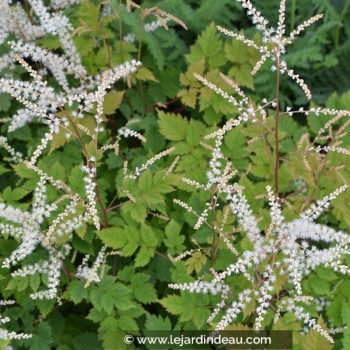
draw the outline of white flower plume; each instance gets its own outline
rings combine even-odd
[[[310,327],[320,330],[316,322],[301,306],[297,306],[296,302],[309,302],[310,298],[303,294],[302,280],[307,276],[318,266],[322,265],[347,275],[350,271],[342,262],[344,256],[350,254],[350,235],[327,226],[315,223],[315,219],[324,212],[332,200],[348,187],[343,186],[325,197],[303,213],[296,219],[290,222],[286,222],[279,204],[275,199],[270,187],[267,188],[269,198],[271,223],[268,232],[261,232],[258,228],[258,221],[253,215],[249,205],[241,190],[236,186],[236,193],[228,196],[232,212],[236,216],[238,223],[252,244],[252,250],[246,250],[239,256],[237,261],[231,264],[223,271],[214,273],[214,278],[210,281],[199,280],[191,283],[169,285],[172,289],[186,290],[191,292],[215,295],[221,295],[221,299],[207,322],[213,322],[220,314],[221,318],[216,324],[216,330],[222,330],[232,323],[254,297],[257,303],[255,324],[256,330],[260,328],[268,309],[275,304],[278,296],[273,285],[277,278],[284,276],[287,280],[284,290],[284,294],[288,292],[281,305],[285,305],[289,311],[294,311],[295,315]],[[243,274],[251,284],[251,288],[242,291],[236,294],[231,290],[226,279],[232,275]],[[317,245],[321,242],[328,243],[328,248],[322,248]],[[322,334],[331,340],[330,334],[322,330]]]

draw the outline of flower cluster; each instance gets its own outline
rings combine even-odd
[[[46,6],[42,0],[29,0],[28,4],[33,12],[39,20],[39,24],[34,23],[20,4],[13,4],[6,0],[1,0],[0,4],[3,14],[0,20],[1,27],[0,36],[0,44],[3,43],[14,34],[16,38],[20,39],[27,43],[32,45],[31,49],[33,50],[36,40],[43,37],[48,34],[57,35],[60,41],[63,50],[67,59],[77,66],[85,73],[85,69],[82,67],[80,59],[73,41],[71,35],[73,29],[69,22],[68,18],[59,11],[52,10]],[[15,57],[15,51],[6,55],[1,68],[11,67]],[[61,68],[48,64],[54,71]],[[53,4],[53,8],[57,10],[60,6]]]
[[[86,175],[83,180],[86,184],[85,186],[88,203],[87,208],[89,214],[92,218],[95,226],[98,230],[100,228],[100,224],[98,215],[96,207],[96,198],[95,200],[96,194],[95,190],[96,186],[95,180],[96,174],[96,168],[94,167],[82,166],[82,168],[83,172],[87,174]]]
[[[68,89],[60,93],[55,92],[53,88],[47,85],[43,78],[28,65],[24,60],[19,58],[19,62],[30,72],[35,81],[30,82],[5,78],[0,78],[0,91],[8,93],[22,103],[26,108],[18,111],[8,129],[12,132],[34,118],[39,118],[42,122],[47,124],[52,123],[56,126],[62,122],[53,114],[59,110],[65,110],[66,105],[71,106],[77,104],[80,108],[72,114],[73,119],[80,119],[84,118],[84,113],[91,111],[95,104],[99,106],[98,113],[96,117],[98,124],[100,123],[101,106],[108,89],[117,81],[135,72],[141,63],[134,60],[113,68],[107,71],[102,75],[98,75],[94,77],[88,77],[83,81],[80,88]],[[70,124],[68,116],[63,120],[62,127],[68,131],[68,127]],[[50,57],[44,52],[38,51],[42,60],[46,60]],[[56,67],[63,67],[58,59],[57,62],[52,64]],[[76,138],[79,135],[75,134]],[[97,91],[94,90],[98,87]]]
[[[118,255],[120,252],[114,251],[107,253],[105,248],[107,247],[103,246],[100,251],[97,255],[96,259],[92,266],[88,268],[87,263],[90,257],[89,254],[85,256],[82,262],[78,267],[75,276],[82,279],[86,280],[85,287],[89,286],[90,283],[95,282],[97,283],[100,282],[104,272],[104,266],[106,259],[108,255]]]
[[[7,123],[8,131],[12,132],[35,119],[48,128],[33,150],[29,150],[27,157],[12,148],[5,137],[0,137],[0,145],[9,155],[10,162],[21,162],[28,168],[34,171],[40,178],[34,191],[31,209],[25,211],[19,206],[0,203],[0,233],[6,237],[13,237],[19,244],[2,263],[2,268],[10,268],[20,265],[25,258],[35,252],[44,250],[47,258],[30,265],[24,265],[11,272],[12,277],[23,277],[39,274],[47,275],[47,288],[31,294],[32,299],[53,299],[58,297],[61,271],[71,276],[66,269],[64,260],[70,253],[73,233],[87,223],[92,224],[98,229],[107,224],[108,218],[98,188],[97,180],[99,161],[105,150],[113,149],[119,154],[119,143],[122,138],[135,137],[145,143],[144,136],[129,127],[133,120],[118,130],[112,144],[106,143],[100,146],[100,138],[104,130],[104,102],[107,94],[118,80],[126,78],[137,71],[142,63],[134,60],[112,67],[91,77],[82,64],[72,38],[73,28],[61,9],[80,0],[52,0],[48,6],[41,0],[28,0],[30,13],[25,11],[21,5],[11,3],[6,0],[0,0],[0,6],[5,14],[0,17],[0,45],[9,40],[11,51],[3,56],[0,69],[10,69],[10,73],[0,79],[0,92],[8,93],[23,105],[12,117],[2,121]],[[58,137],[61,132],[68,141],[76,140],[80,145],[84,162],[82,167],[85,194],[77,194],[63,181],[55,179],[40,168],[39,160],[50,144]],[[88,256],[77,269],[76,276],[87,281],[86,285],[92,282],[98,282],[103,272],[103,264],[108,254],[103,247],[91,268],[87,266]],[[60,53],[55,53],[38,46],[38,40],[48,34],[58,37],[60,44]],[[166,27],[166,22],[172,18],[155,8],[150,11],[160,20],[145,25],[145,31],[153,31],[161,25]],[[156,161],[172,152],[173,148],[156,155],[137,168],[129,177],[136,178]],[[11,77],[11,71],[16,61],[28,72],[29,78],[25,81]],[[47,187],[53,187],[58,197],[53,203],[48,203]],[[49,85],[46,77],[49,73],[56,81],[55,88]],[[105,221],[100,218],[100,207],[103,212]],[[127,193],[131,201],[135,201],[131,194]],[[40,70],[35,70],[33,66],[41,66]]]
[[[173,148],[169,148],[169,149],[159,153],[155,156],[151,158],[145,163],[140,166],[141,167],[136,167],[133,174],[129,176],[134,179],[135,179],[139,177],[143,171],[147,170],[151,165],[161,158],[166,156],[175,150],[174,146]]]
[[[285,34],[285,22],[286,0],[281,0],[280,5],[278,24],[277,28],[272,27],[268,27],[269,22],[253,5],[250,0],[238,0],[246,10],[247,15],[252,17],[252,21],[255,26],[262,34],[262,45],[256,44],[253,40],[247,39],[244,35],[233,32],[220,26],[217,26],[218,30],[227,35],[243,42],[247,45],[256,49],[262,54],[261,58],[256,64],[252,71],[253,75],[257,73],[266,60],[269,59],[273,62],[271,68],[273,72],[277,70],[282,74],[286,73],[294,80],[298,83],[305,93],[309,101],[313,96],[302,78],[291,69],[288,69],[286,62],[281,60],[281,56],[286,53],[286,46],[292,43],[297,36],[309,26],[324,16],[319,14],[311,18],[300,25],[286,37]]]
[[[164,25],[161,21],[157,20],[147,23],[144,25],[144,29],[143,29],[146,33],[153,32],[159,28],[164,26]],[[132,43],[134,43],[136,39],[136,37],[134,33],[129,33],[123,37],[123,40]],[[168,21],[166,20],[163,22],[165,23]]]
[[[274,322],[278,321],[281,313],[292,312],[309,329],[314,329],[332,342],[331,332],[324,330],[311,315],[306,306],[313,302],[319,308],[321,303],[307,294],[303,282],[317,267],[322,266],[346,275],[350,273],[350,269],[344,261],[346,256],[350,254],[350,237],[347,233],[315,222],[330,206],[332,201],[349,187],[344,185],[312,204],[295,219],[287,221],[283,213],[283,201],[268,185],[266,189],[269,209],[269,226],[262,229],[244,193],[244,187],[233,181],[236,174],[229,160],[223,154],[222,147],[225,135],[233,128],[247,121],[265,124],[267,107],[276,108],[277,112],[289,116],[300,113],[306,116],[323,114],[333,116],[316,138],[315,143],[311,144],[306,137],[302,136],[300,145],[308,141],[305,153],[312,151],[319,152],[327,152],[332,151],[344,154],[350,153],[341,146],[341,138],[348,123],[336,130],[335,137],[332,126],[340,119],[350,115],[348,111],[314,107],[293,111],[289,106],[284,113],[277,110],[279,102],[278,97],[270,102],[263,98],[262,105],[252,104],[242,90],[229,78],[221,74],[221,78],[235,91],[236,96],[232,96],[200,75],[194,75],[203,84],[224,98],[238,110],[238,118],[229,119],[221,128],[204,137],[208,140],[214,138],[214,145],[211,149],[211,157],[207,174],[207,182],[202,184],[189,179],[182,180],[198,190],[204,190],[211,193],[211,201],[207,202],[203,211],[199,214],[185,202],[176,199],[173,201],[198,218],[194,230],[205,224],[213,230],[215,238],[212,248],[208,250],[212,256],[222,241],[232,254],[232,262],[220,271],[211,270],[211,276],[199,276],[198,280],[190,283],[169,284],[173,289],[214,296],[217,303],[207,321],[214,326],[216,330],[223,330],[236,321],[239,315],[245,312],[250,314],[252,303],[255,307],[254,317],[256,330],[262,329],[267,313],[276,310]],[[302,79],[287,67],[287,63],[281,59],[287,44],[291,44],[295,37],[308,26],[323,16],[318,15],[305,22],[292,32],[289,37],[285,37],[285,0],[281,0],[278,24],[277,28],[268,27],[268,22],[249,0],[238,0],[253,19],[253,22],[263,35],[263,45],[259,45],[243,36],[219,27],[220,31],[257,49],[262,53],[262,57],[253,70],[254,74],[269,57],[272,61],[272,70],[292,77],[303,89],[307,97],[311,100],[311,93]],[[236,246],[233,237],[223,229],[228,215],[228,209],[235,218],[237,226],[234,231],[242,232],[249,243],[240,251],[240,245]],[[243,275],[249,286],[242,290],[231,287],[236,275]],[[214,212],[217,206],[224,207],[222,222],[219,228],[215,222],[214,213],[209,219],[209,213]],[[335,142],[328,146],[314,145],[321,140],[328,140],[322,136],[328,129],[333,131],[331,139]],[[176,260],[192,255],[196,250],[190,250],[181,254]],[[308,165],[305,154],[304,163]]]
[[[19,333],[17,333],[13,331],[9,331],[3,328],[0,328],[0,339],[2,340],[21,339],[29,339],[33,336],[31,334]],[[0,305],[3,306],[11,305],[15,304],[15,300],[0,300]],[[2,317],[0,314],[0,324],[5,324],[11,321],[9,317]]]
[[[227,185],[221,188],[230,204],[232,213],[236,216],[238,223],[252,244],[252,249],[244,251],[238,258],[236,262],[231,264],[223,271],[215,273],[211,281],[199,280],[191,283],[179,284],[170,284],[171,288],[206,294],[221,295],[221,300],[217,305],[215,310],[207,322],[213,322],[220,312],[225,311],[216,325],[216,330],[222,330],[235,320],[253,298],[257,301],[255,327],[260,329],[267,311],[275,303],[279,304],[274,285],[277,278],[284,276],[291,287],[285,287],[289,296],[282,298],[281,309],[292,311],[306,324],[319,331],[329,339],[332,339],[330,335],[319,327],[316,322],[297,302],[305,298],[301,282],[307,276],[318,266],[322,265],[342,273],[348,274],[349,270],[344,268],[342,261],[344,256],[350,254],[350,237],[346,233],[314,222],[329,206],[330,202],[344,191],[348,186],[343,186],[321,200],[302,213],[299,218],[290,222],[286,222],[279,203],[274,197],[271,188],[267,188],[270,205],[271,224],[267,233],[263,234],[239,185]],[[225,281],[231,275],[243,274],[251,284],[251,288],[243,291],[236,295],[229,288],[229,284]],[[321,248],[309,242],[321,242],[329,243],[329,248]]]
[[[4,221],[9,223],[0,222],[0,233],[7,236],[12,236],[17,240],[21,241],[20,245],[13,251],[9,257],[5,258],[2,264],[2,268],[10,268],[11,265],[16,265],[25,258],[41,247],[47,251],[49,258],[48,262],[37,263],[23,267],[12,273],[12,276],[24,276],[40,273],[48,275],[48,290],[38,292],[31,295],[33,299],[40,299],[47,298],[51,299],[56,298],[61,268],[63,263],[63,259],[67,256],[70,250],[70,245],[64,245],[59,250],[55,243],[60,238],[55,230],[56,236],[51,238],[52,227],[60,226],[61,235],[68,235],[74,230],[81,226],[82,222],[78,224],[73,220],[67,220],[63,223],[63,217],[66,216],[61,213],[48,230],[41,228],[43,221],[53,215],[51,214],[58,209],[58,203],[46,204],[46,179],[42,177],[36,188],[31,212],[25,212],[17,208],[0,203],[0,218]],[[68,206],[65,213],[70,213],[71,208]]]
[[[2,136],[0,136],[0,148],[4,148],[10,155],[10,158],[6,159],[14,163],[17,163],[23,161],[23,154],[17,151],[12,147],[8,144],[6,137]]]

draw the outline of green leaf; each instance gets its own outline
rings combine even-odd
[[[75,281],[71,281],[64,295],[67,299],[71,300],[76,304],[80,303],[82,300],[87,299],[88,295],[88,291],[87,288],[84,288],[84,283],[83,281],[73,280]]]
[[[102,344],[98,338],[96,333],[88,332],[83,332],[77,336],[72,340],[74,347],[75,350],[94,350],[102,348]]]
[[[140,177],[139,180],[139,188],[142,190],[147,191],[151,189],[152,187],[152,174],[149,169],[145,171],[144,171]]]
[[[34,181],[38,181],[40,177],[36,172],[28,168],[27,167],[24,163],[18,163],[20,164],[13,165],[13,167],[17,175],[22,178],[36,180]]]
[[[106,318],[108,314],[103,310],[96,310],[98,309],[94,308],[95,307],[91,308],[88,314],[87,319],[88,319],[96,323],[100,323],[101,322]]]
[[[142,201],[138,201],[135,203],[128,201],[130,202],[128,202],[122,206],[122,212],[130,214],[131,218],[137,222],[140,223],[144,223],[147,216],[147,205],[146,203],[142,203]]]
[[[61,128],[59,132],[57,133],[58,134],[54,133],[51,142],[49,153],[50,154],[54,151],[65,145],[66,143],[70,141],[71,140],[67,138],[66,135],[69,132],[65,129]],[[68,128],[71,127],[70,125]]]
[[[49,169],[47,169],[47,173],[52,176],[55,180],[64,180],[66,176],[66,170],[59,162],[55,162],[54,164],[49,167]]]
[[[220,35],[217,30],[214,24],[212,23],[201,33],[196,42],[190,49],[190,54],[187,55],[186,58],[189,63],[194,63],[201,60],[205,58],[209,65],[210,71],[224,64],[226,60],[223,54],[223,47]]]
[[[311,287],[316,294],[322,295],[329,294],[330,292],[330,285],[324,280],[317,276],[313,275],[309,277],[309,279]]]
[[[144,67],[140,67],[135,75],[136,78],[142,80],[146,81],[147,80],[158,82],[158,81],[150,70]]]
[[[119,310],[119,315],[127,315],[131,317],[136,319],[137,318],[143,315],[145,312],[144,308],[139,304],[134,303],[132,307],[124,311],[125,310]]]
[[[133,318],[125,315],[122,315],[118,320],[118,325],[121,330],[129,331],[138,330],[139,328],[137,324]]]
[[[193,321],[197,329],[201,329],[205,324],[211,313],[212,312],[208,309],[204,308],[197,308],[194,313],[193,317]]]
[[[186,141],[190,146],[194,147],[198,147],[199,143],[202,139],[206,131],[206,127],[203,123],[196,120],[190,120],[189,126],[188,129],[188,134],[186,140]]]
[[[198,273],[202,270],[203,265],[207,262],[207,257],[201,252],[194,252],[190,258],[186,260],[187,270],[190,275],[194,270],[197,274]]]
[[[205,61],[206,60],[202,59],[190,65],[189,66],[186,72],[187,73],[182,73],[180,76],[180,81],[182,85],[196,87],[198,88],[202,86],[194,75],[195,73],[201,75],[203,75],[205,71]]]
[[[247,157],[246,147],[245,146],[247,141],[245,136],[244,136],[239,128],[236,128],[227,133],[227,134],[224,140],[224,143],[228,150],[224,149],[225,153],[230,156],[231,160],[237,159],[241,159]],[[239,152],[236,151],[239,150]]]
[[[159,40],[153,35],[144,35],[143,37],[143,41],[147,46],[150,52],[154,59],[157,66],[160,71],[163,71],[165,64],[166,57],[160,45],[159,44]]]
[[[133,242],[130,242],[126,243],[122,250],[123,256],[131,256],[137,249],[139,245],[138,244],[138,243]]]
[[[136,228],[132,227],[123,227],[125,228],[117,227],[113,227],[105,229],[98,232],[98,234],[104,243],[105,244],[115,249],[122,248],[123,246],[123,253],[126,257],[132,255],[137,248],[139,244],[139,234]]]
[[[339,279],[338,278],[336,274],[332,269],[324,267],[325,266],[318,266],[316,269],[316,274],[321,278],[324,280],[329,281],[333,281],[337,279]]]
[[[61,46],[61,44],[58,36],[50,34],[46,34],[45,37],[39,39],[38,42],[42,48],[44,48],[48,50],[56,50],[60,48]]]
[[[11,105],[11,96],[9,94],[1,93],[0,96],[0,111],[5,112],[6,112],[10,109]]]
[[[167,317],[163,318],[159,315],[157,316],[155,315],[147,314],[146,318],[145,327],[146,330],[157,331],[170,331],[172,328],[170,319]]]
[[[249,88],[254,89],[254,82],[252,74],[251,75],[252,68],[249,64],[245,64],[240,66],[235,66],[230,69],[228,73],[228,75],[234,79],[239,85],[245,86]]]
[[[155,289],[151,283],[149,282],[150,278],[150,276],[146,274],[142,273],[136,273],[138,274],[134,274],[131,278],[131,286],[136,300],[144,304],[148,304],[156,301],[157,299],[157,294]]]
[[[176,261],[178,262],[174,263],[174,267],[172,271],[172,275],[171,280],[175,283],[185,283],[192,282],[193,280],[193,278],[188,274],[186,265],[184,261]]]
[[[158,240],[154,232],[151,227],[144,224],[144,225],[141,226],[141,231],[140,229],[142,244],[141,242],[141,247],[136,257],[135,262],[135,266],[137,267],[141,267],[146,265],[154,255],[155,253],[155,248],[158,244]]]
[[[350,297],[350,281],[348,280],[343,280],[339,287],[339,292],[346,297]]]
[[[183,244],[185,240],[185,236],[181,235],[180,234],[182,226],[172,219],[166,227],[165,232],[166,237],[164,240],[165,245],[168,247],[168,253],[171,255],[180,254],[178,253],[184,252],[183,251],[185,247]]]
[[[39,300],[36,302],[36,306],[37,306],[43,318],[45,318],[53,309],[55,305],[55,300],[47,300],[43,299],[45,300]]]
[[[142,267],[148,264],[150,260],[154,255],[155,253],[155,249],[153,248],[145,247],[141,247],[141,248],[138,253],[135,260],[135,266],[138,267]]]
[[[122,101],[125,92],[123,91],[113,91],[108,93],[105,97],[103,104],[103,110],[106,115],[110,115],[115,113],[115,112],[119,107]]]
[[[124,285],[120,283],[116,283],[116,284],[112,289],[111,293],[115,299],[114,303],[117,309],[122,310],[128,310],[134,307],[134,304],[131,302],[130,297],[131,292],[130,288],[129,288]]]
[[[0,175],[4,174],[5,173],[9,172],[8,168],[7,170],[3,165],[0,165]]]
[[[142,244],[148,247],[156,247],[158,242],[158,240],[153,229],[149,226],[144,224],[144,225],[141,226],[140,234],[141,233]]]
[[[11,339],[0,339],[0,349],[10,349],[10,342],[12,342]]]
[[[174,315],[180,315],[185,313],[188,312],[188,320],[192,317],[191,312],[194,313],[193,308],[192,298],[188,297],[188,294],[187,294],[180,296],[176,295],[172,295],[165,298],[161,301],[161,303],[166,310],[170,313]]]
[[[342,312],[342,305],[344,301],[343,297],[339,295],[337,295],[328,307],[327,305],[326,311],[327,315],[329,318],[333,323],[335,327],[339,327],[343,324],[341,310]]]
[[[180,322],[186,322],[192,320],[197,328],[200,329],[203,325],[210,314],[210,310],[207,306],[208,302],[208,296],[199,295],[186,292],[184,292],[181,296],[173,295],[167,297],[162,300],[161,303],[166,309],[170,313],[174,315],[179,315],[180,319]]]
[[[348,329],[349,328],[346,328],[343,334],[342,345],[343,343],[343,350],[349,349],[350,345],[350,333]]]
[[[123,247],[127,242],[126,233],[125,235],[124,229],[115,227],[111,227],[109,228],[103,229],[97,232],[97,234],[102,241],[105,245],[114,249],[117,249]]]
[[[98,288],[91,290],[90,295],[90,299],[95,308],[100,311],[103,310],[110,314],[112,313],[114,307],[121,310],[126,310],[131,309],[134,305],[131,301],[130,297],[131,289],[119,282],[115,282],[115,278],[108,276],[109,277],[104,277],[100,283]]]
[[[180,97],[183,104],[184,104],[189,107],[194,108],[195,108],[197,99],[198,90],[196,89],[191,88],[189,89],[182,89],[178,91],[177,97]]]
[[[67,322],[65,317],[59,312],[61,311],[53,311],[48,316],[46,320],[48,321],[52,329],[54,329],[53,338],[55,342],[56,343],[60,343],[62,339],[61,337],[64,336],[64,333],[66,329],[67,324],[69,324],[69,321]]]
[[[39,324],[37,333],[34,333],[32,338],[28,341],[31,344],[30,349],[33,350],[50,350],[52,346],[49,346],[53,343],[52,334],[52,330],[50,326],[47,322],[44,321]]]
[[[21,199],[27,195],[30,192],[21,188],[16,188],[12,190],[10,187],[6,187],[2,194],[2,198],[5,199],[3,200],[9,203],[13,203]]]
[[[350,305],[347,301],[343,301],[341,304],[340,315],[341,315],[342,323],[344,324],[348,324],[350,320]]]
[[[173,141],[178,141],[185,140],[187,133],[187,129],[189,124],[187,120],[181,116],[171,113],[166,113],[160,110],[158,114],[159,120],[159,125],[161,134],[167,139]]]
[[[317,330],[313,329],[304,337],[303,342],[303,349],[306,350],[332,350],[332,346],[330,342],[322,335],[317,331]],[[324,323],[321,319],[318,323],[322,328],[326,329]]]
[[[84,176],[84,174],[79,164],[72,169],[70,174],[68,177],[69,184],[71,188],[74,192],[79,194],[83,196],[85,193],[84,183],[82,180]]]
[[[347,301],[343,301],[341,310],[339,310],[340,315],[341,313],[342,319],[341,325],[345,324],[348,325],[350,324],[350,307],[348,302]],[[350,334],[349,329],[347,326],[344,332],[343,344],[344,348],[344,349],[348,349],[350,344]]]
[[[307,121],[308,124],[312,133],[317,134],[321,128],[323,128],[325,124],[329,121],[329,116],[321,114],[317,116],[313,115],[308,116]]]
[[[76,37],[75,36],[74,41],[81,56],[84,58],[86,57],[89,58],[89,56],[88,54],[92,52],[95,47],[95,41],[94,39],[90,39],[90,40],[85,36],[79,36],[81,37]]]
[[[29,282],[30,286],[35,293],[38,289],[40,285],[40,276],[38,275],[32,275],[31,277],[30,275],[30,278]]]
[[[105,332],[102,336],[103,344],[103,349],[116,349],[121,350],[126,349],[128,348],[124,341],[124,339],[125,333],[122,331],[117,329],[109,330]]]
[[[29,278],[25,277],[21,277],[23,278],[20,278],[17,285],[17,289],[18,291],[22,291],[26,289],[28,287],[29,283]]]
[[[25,290],[28,287],[29,283],[29,278],[25,277],[16,277],[10,280],[9,281],[7,285],[6,290],[17,289],[15,290],[21,291]]]
[[[158,171],[153,177],[149,169],[141,175],[139,182],[139,187],[142,192],[142,197],[149,206],[153,206],[157,204],[164,204],[164,194],[174,191],[174,186],[179,182],[179,178],[177,175],[171,174],[166,175],[166,170]]]
[[[244,43],[241,41],[237,40],[233,40],[225,43],[224,47],[226,56],[228,60],[234,63],[244,64],[245,63],[249,60],[249,56],[247,50],[248,46]]]

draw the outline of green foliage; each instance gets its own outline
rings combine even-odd
[[[238,83],[239,85],[254,89],[254,80],[251,71],[260,57],[256,49],[248,47],[238,41],[226,40],[225,43],[221,40],[220,36],[213,23],[207,27],[191,47],[190,52],[186,57],[188,64],[188,70],[180,76],[180,81],[185,88],[180,90],[178,94],[184,104],[192,108],[196,107],[198,102],[200,111],[204,112],[204,120],[209,126],[220,122],[224,115],[231,116],[234,111],[229,103],[220,96],[218,96],[210,89],[201,85],[193,75],[195,73],[205,77],[209,81],[214,83],[225,91],[229,91],[227,84],[223,83],[219,77],[218,69],[225,74],[228,69],[227,75]],[[257,36],[253,39],[258,42],[261,39]]]
[[[197,329],[201,329],[204,325],[206,320],[210,315],[210,311],[205,307],[208,303],[208,298],[194,294],[184,293],[180,296],[170,296],[162,300],[161,303],[163,306],[170,314],[179,316],[179,322],[183,323],[191,321]]]
[[[303,349],[308,350],[314,350],[318,349],[323,350],[331,350],[332,346],[320,333],[315,330],[312,330],[304,337],[303,342]],[[324,328],[325,326],[323,321],[321,320],[319,323],[320,326]]]
[[[254,108],[263,98],[274,99],[276,84],[266,63],[260,75],[254,76],[250,73],[260,58],[258,50],[218,33],[217,24],[244,35],[261,44],[262,36],[254,34],[239,4],[230,0],[176,1],[172,0],[142,1],[142,8],[128,12],[123,1],[104,2],[85,0],[64,10],[74,29],[74,41],[84,67],[90,75],[101,74],[107,69],[132,59],[140,59],[143,65],[136,73],[112,86],[104,100],[102,117],[105,128],[98,143],[98,153],[93,142],[96,107],[75,127],[82,131],[82,139],[66,136],[67,132],[77,132],[72,125],[56,134],[43,151],[37,166],[54,180],[66,183],[73,193],[86,197],[83,167],[90,156],[96,157],[98,195],[97,214],[102,224],[101,230],[95,230],[90,219],[72,233],[72,237],[61,237],[56,249],[71,240],[73,249],[64,260],[58,293],[60,301],[32,300],[29,295],[48,287],[47,275],[15,277],[5,268],[0,268],[0,286],[3,299],[14,299],[17,305],[1,309],[1,316],[9,316],[12,321],[3,328],[34,334],[31,339],[11,342],[14,349],[46,350],[123,349],[125,334],[147,331],[190,329],[207,330],[215,326],[206,322],[219,300],[217,296],[170,292],[169,283],[188,283],[199,277],[204,281],[211,277],[211,267],[223,272],[236,258],[221,240],[215,241],[211,225],[192,230],[198,219],[173,201],[177,199],[187,203],[197,213],[202,213],[214,193],[195,191],[182,178],[205,184],[213,142],[205,137],[232,118],[237,118],[239,111],[232,104],[196,79],[193,74],[200,75],[227,93],[236,96],[234,90],[218,73],[223,72],[243,89]],[[296,1],[296,9],[288,7],[287,34],[317,11],[325,12],[324,22],[313,27],[292,46],[285,59],[305,80],[314,94],[315,106],[324,105],[328,108],[350,110],[350,71],[348,60],[350,49],[350,27],[346,3],[324,0]],[[280,172],[280,192],[285,201],[284,215],[292,220],[311,203],[350,181],[350,161],[348,155],[331,153],[316,155],[310,152],[303,158],[307,142],[311,144],[332,116],[313,114],[294,119],[284,114],[279,120]],[[276,150],[274,135],[275,115],[270,112],[262,122],[242,124],[228,132],[223,139],[222,151],[237,172],[233,177],[242,188],[265,233],[270,226],[264,188],[274,182],[273,160]],[[322,328],[350,325],[350,284],[347,278],[328,268],[318,268],[301,283],[312,298],[324,298],[328,303],[320,313],[310,307],[310,312]],[[9,164],[7,151],[0,147],[0,202],[29,213],[32,207],[34,192],[40,178],[37,172],[23,163]],[[37,119],[12,132],[8,132],[8,119],[24,106],[7,94],[0,94],[0,130],[14,148],[29,160],[48,128]],[[350,327],[336,337],[334,347],[314,329],[301,336],[302,322],[287,312],[273,325],[273,314],[268,315],[264,324],[265,329],[289,329],[295,331],[295,348],[302,350],[350,349]],[[233,214],[225,214],[229,207],[218,201],[215,214],[209,211],[208,222],[216,224],[241,253],[249,248],[249,241],[244,238]],[[348,232],[350,223],[349,207],[350,190],[335,201],[319,222]],[[290,106],[292,110],[308,107],[302,91],[290,80],[281,80],[281,107]],[[77,268],[88,253],[90,267],[103,245],[108,250],[97,272],[100,280],[87,283],[77,274]],[[142,27],[158,18],[142,11],[155,6],[176,16],[189,28],[184,30],[176,21],[167,21],[168,27],[146,32]],[[59,199],[62,193],[50,184],[47,191],[48,204],[57,201],[57,211],[41,224],[45,233],[68,203]],[[232,329],[251,327],[258,298],[253,298]],[[63,49],[57,35],[48,34],[34,43],[59,55]],[[278,1],[254,1],[272,23],[277,23]],[[4,260],[20,243],[6,234],[0,238],[0,262]],[[173,146],[174,152],[155,162],[136,178],[132,178],[132,169],[140,167],[157,154]],[[350,146],[349,125],[341,130],[344,120],[336,120],[332,126],[332,132],[342,131],[339,146]],[[19,263],[19,268],[48,258],[40,245],[31,256]],[[146,140],[131,137],[121,138],[117,130],[125,126],[145,136]],[[230,285],[242,292],[248,283],[242,276],[231,276]],[[286,278],[278,275],[274,285],[275,292],[282,296],[287,284]],[[25,81],[33,79],[17,64],[12,75]],[[70,105],[65,110],[53,112],[58,118],[71,117]],[[118,145],[102,152],[101,147],[117,141]],[[191,251],[184,261],[175,258],[187,251]],[[0,340],[0,349],[6,349],[10,341]],[[135,35],[133,43],[124,39],[129,32]],[[59,88],[50,74],[48,85]],[[0,45],[1,55],[8,50],[7,44]],[[69,84],[75,87],[76,79],[69,75]],[[33,68],[40,70],[43,66],[34,60]],[[73,218],[73,213],[69,213],[62,224]],[[83,213],[82,207],[76,206],[76,213]],[[305,144],[299,144],[304,134]],[[311,167],[306,169],[305,158]],[[32,16],[30,5],[26,11]],[[325,145],[325,139],[316,144]]]

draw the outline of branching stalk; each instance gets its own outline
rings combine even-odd
[[[280,109],[279,105],[280,99],[280,65],[279,56],[276,49],[275,53],[276,67],[276,102],[275,125],[275,167],[274,171],[275,185],[275,192],[276,198],[278,198],[279,190],[279,164],[280,160],[279,139],[279,123]]]

